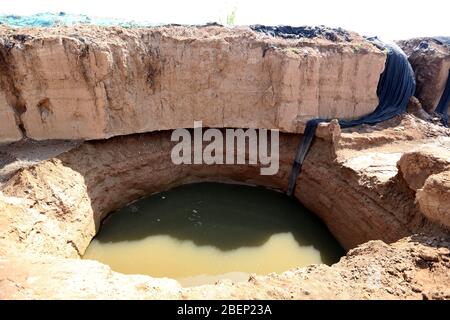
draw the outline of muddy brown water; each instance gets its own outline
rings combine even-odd
[[[114,271],[130,274],[145,274],[154,277],[167,277],[176,279],[184,286],[190,286],[214,283],[220,279],[230,279],[234,281],[245,281],[251,273],[263,275],[273,272],[281,272],[297,267],[320,263],[333,264],[345,253],[323,223],[296,200],[278,192],[260,187],[214,183],[198,183],[182,186],[141,199],[113,213],[103,222],[99,232],[86,251],[84,258],[96,260],[109,265]]]

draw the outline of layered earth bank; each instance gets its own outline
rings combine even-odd
[[[312,37],[274,37],[243,27],[230,29],[216,26],[194,27],[173,26],[153,28],[131,28],[83,26],[40,29],[14,29],[0,26],[0,112],[2,119],[0,141],[5,144],[0,151],[0,298],[329,298],[448,299],[450,278],[450,130],[439,125],[428,113],[436,103],[442,93],[442,58],[430,61],[423,57],[430,69],[413,64],[414,40],[404,43],[417,76],[418,86],[425,93],[411,100],[408,113],[376,125],[342,130],[336,121],[321,124],[297,182],[294,196],[322,219],[348,253],[334,266],[317,265],[266,276],[252,276],[244,283],[221,282],[209,286],[183,288],[174,280],[120,274],[97,262],[80,259],[107,214],[140,197],[186,183],[200,181],[220,181],[255,184],[286,191],[293,160],[306,120],[317,117],[351,119],[370,113],[378,103],[376,88],[387,54],[356,34],[346,31],[344,38],[331,29]],[[170,141],[171,129],[192,127],[195,120],[201,120],[206,127],[280,129],[280,170],[274,176],[261,176],[258,165],[174,165],[169,155],[175,142]],[[434,71],[433,84],[420,76],[422,70]]]
[[[376,87],[386,59],[386,54],[356,34],[349,33],[350,38],[331,40],[320,38],[285,39],[272,37],[244,28],[230,29],[219,27],[168,27],[137,29],[103,28],[92,26],[80,26],[45,29],[13,29],[0,26],[0,112],[4,124],[0,130],[0,141],[17,141],[24,136],[34,139],[98,139],[134,133],[192,127],[194,120],[202,120],[205,127],[231,127],[279,129],[288,132],[299,132],[298,122],[315,117],[330,118],[354,118],[371,112],[377,105]]]

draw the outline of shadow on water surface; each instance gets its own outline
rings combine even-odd
[[[323,262],[329,264],[337,262],[344,252],[338,243],[320,219],[301,205],[298,201],[278,192],[261,187],[215,183],[197,183],[177,187],[168,191],[152,195],[132,203],[108,216],[103,223],[100,231],[96,238],[100,243],[140,240],[150,236],[167,235],[180,240],[189,240],[200,246],[213,246],[223,251],[227,251],[244,247],[262,246],[272,235],[280,233],[291,233],[300,246],[312,246],[319,251]]]

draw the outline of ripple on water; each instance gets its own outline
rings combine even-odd
[[[183,286],[189,286],[212,283],[220,279],[230,279],[234,281],[247,280],[250,273],[267,274],[318,263],[334,263],[345,253],[320,220],[306,209],[297,201],[278,192],[259,187],[213,183],[198,183],[179,187],[141,199],[119,210],[108,217],[86,251],[84,258],[97,260],[111,266],[113,270],[128,274],[146,274],[156,277],[168,277],[177,279]]]

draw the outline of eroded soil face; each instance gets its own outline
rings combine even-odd
[[[433,112],[438,104],[446,85],[449,73],[450,65],[450,46],[438,40],[431,38],[415,38],[397,42],[408,56],[408,59],[415,72],[417,85],[415,96],[419,99],[424,109],[429,112]]]
[[[23,136],[37,140],[56,139],[101,139],[122,135],[180,128],[191,128],[195,120],[202,120],[205,127],[230,127],[279,129],[286,132],[301,132],[298,123],[315,117],[330,118],[354,118],[372,112],[378,103],[376,88],[386,60],[386,54],[357,34],[349,32],[346,39],[329,40],[323,37],[288,39],[269,36],[246,27],[228,28],[215,26],[199,27],[172,26],[149,28],[131,28],[84,26],[18,29],[0,26],[0,112],[2,119],[0,130],[0,142],[20,140]]]

